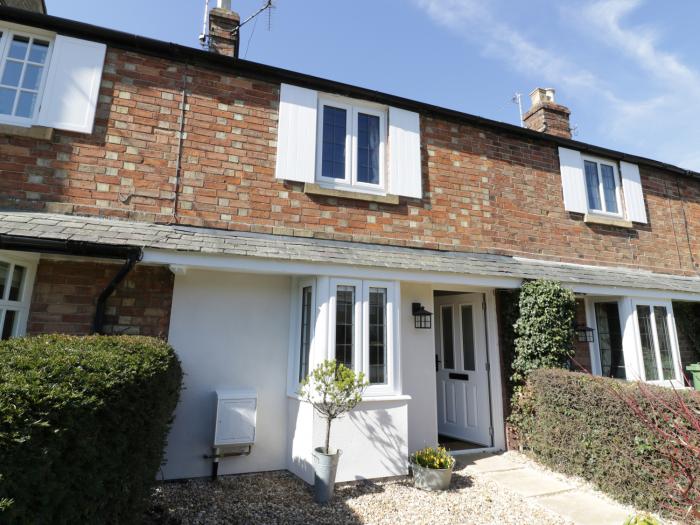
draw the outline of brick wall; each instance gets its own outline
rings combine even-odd
[[[42,259],[38,266],[27,329],[28,334],[49,333],[87,334],[91,333],[97,298],[119,269],[120,264],[99,262],[50,259]],[[106,302],[105,332],[111,334],[134,334],[167,337],[168,332],[174,279],[167,267],[154,267],[137,265]]]
[[[650,223],[633,229],[584,224],[581,216],[564,212],[557,154],[554,146],[503,133],[422,115],[424,199],[402,199],[398,206],[304,194],[300,184],[275,181],[274,174],[279,85],[114,49],[108,49],[94,133],[90,136],[56,131],[51,141],[0,135],[0,207],[107,216],[219,228],[433,248],[499,253],[591,264],[621,265],[677,274],[695,274],[700,235],[700,182],[654,169],[640,167]],[[176,186],[178,135],[182,86],[188,87],[181,178]]]

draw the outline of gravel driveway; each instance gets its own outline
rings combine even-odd
[[[425,492],[414,488],[411,479],[406,477],[380,481],[369,481],[337,484],[334,503],[324,506],[316,505],[312,499],[312,488],[291,474],[284,471],[221,477],[215,483],[204,479],[181,482],[160,483],[154,490],[149,520],[153,524],[228,524],[232,523],[255,524],[393,524],[507,524],[570,525],[568,521],[505,489],[469,470],[462,468],[454,473],[451,490],[438,493]]]

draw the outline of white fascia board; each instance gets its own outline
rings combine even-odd
[[[700,301],[700,293],[674,291],[670,290],[641,288],[619,287],[583,284],[562,283],[566,287],[577,293],[600,296],[629,297],[634,297],[652,299],[660,299],[686,301]]]
[[[173,265],[197,269],[291,275],[342,276],[350,278],[391,280],[450,285],[476,286],[486,288],[520,288],[523,279],[509,277],[485,276],[413,270],[408,270],[335,264],[292,261],[254,257],[179,252],[175,251],[145,248],[143,252],[142,263]]]

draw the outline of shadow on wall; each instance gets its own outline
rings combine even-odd
[[[406,457],[407,445],[405,438],[405,432],[400,431],[393,422],[392,418],[387,409],[353,411],[348,416],[357,432],[363,434],[366,440],[372,443],[374,447],[381,452],[381,464],[387,472],[405,472],[408,464],[408,458]],[[366,479],[360,476],[354,477],[358,480]]]

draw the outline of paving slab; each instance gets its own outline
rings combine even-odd
[[[477,453],[473,454],[467,454],[460,456],[457,460],[459,464],[472,468],[478,472],[482,473],[506,471],[524,468],[523,464],[515,462],[502,455],[490,453]]]
[[[540,496],[533,498],[540,505],[573,521],[578,525],[622,525],[630,515],[629,511],[621,506],[607,501],[593,493],[581,491],[570,492]]]
[[[569,484],[561,481],[552,476],[548,476],[531,468],[518,468],[520,469],[486,472],[484,472],[484,476],[525,497],[548,495],[566,492],[569,497],[572,496],[571,492],[576,488],[573,484]]]

